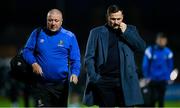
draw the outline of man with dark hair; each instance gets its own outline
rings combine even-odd
[[[143,59],[143,63],[142,67],[143,73],[146,83],[150,83],[148,85],[148,91],[150,95],[149,99],[146,100],[147,105],[145,106],[154,107],[155,107],[156,102],[158,102],[158,106],[161,107],[165,106],[164,105],[164,99],[166,88],[167,83],[170,79],[170,74],[173,69],[173,53],[167,46],[166,48],[167,42],[167,38],[165,34],[161,32],[157,34],[156,40],[156,44],[148,47],[145,51],[144,57]]]
[[[37,84],[35,84],[33,88],[35,94],[34,94],[37,104],[37,106],[42,107],[67,107],[68,93],[68,84],[69,80],[76,85],[78,81],[78,77],[80,73],[80,53],[78,44],[75,35],[71,32],[67,30],[62,27],[62,23],[63,19],[61,11],[57,9],[53,9],[48,12],[47,17],[47,27],[43,28],[40,32],[38,36],[37,35],[37,29],[34,30],[31,34],[29,38],[23,51],[23,56],[27,63],[28,63],[32,66],[33,72],[37,74],[39,76]]]
[[[119,7],[115,5],[111,5],[107,10],[107,24],[99,27],[93,28],[90,32],[89,38],[87,44],[85,56],[85,64],[88,75],[87,87],[85,93],[84,99],[83,100],[85,104],[89,106],[93,105],[97,105],[101,107],[129,106],[133,106],[139,104],[143,104],[143,100],[140,88],[139,86],[134,57],[134,52],[138,51],[143,52],[145,48],[145,42],[141,38],[138,33],[135,26],[131,25],[128,25],[123,22],[123,11]]]

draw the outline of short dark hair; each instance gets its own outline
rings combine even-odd
[[[111,14],[111,13],[115,13],[119,11],[123,12],[123,10],[119,7],[116,5],[110,5],[107,9],[107,13],[106,14],[107,16]]]
[[[167,38],[166,34],[163,32],[159,32],[158,34],[157,32],[156,39],[159,38]]]

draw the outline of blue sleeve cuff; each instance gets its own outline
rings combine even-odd
[[[36,63],[36,60],[32,60],[31,62],[30,60],[30,65],[33,65],[31,64]]]
[[[72,74],[76,74],[74,75],[79,76],[80,72],[72,72]]]

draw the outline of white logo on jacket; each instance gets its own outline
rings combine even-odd
[[[64,45],[64,43],[61,39],[58,44],[58,46],[59,46],[63,47]]]

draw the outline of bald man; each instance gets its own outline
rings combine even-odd
[[[77,42],[76,37],[73,33],[67,30],[62,27],[63,17],[62,12],[57,9],[53,9],[48,12],[47,17],[47,27],[41,29],[39,34],[37,37],[37,29],[34,30],[31,34],[27,42],[23,51],[23,56],[26,62],[32,65],[33,72],[37,74],[38,78],[38,83],[33,86],[34,94],[37,104],[37,106],[48,107],[66,107],[67,105],[68,91],[68,82],[73,82],[71,83],[77,84],[78,82],[78,77],[80,73],[80,54],[79,47]],[[36,51],[36,53],[33,52]]]

